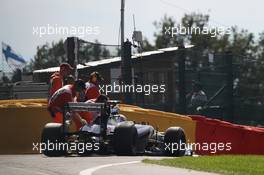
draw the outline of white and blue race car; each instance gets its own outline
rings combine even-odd
[[[43,130],[41,138],[42,144],[44,145],[42,153],[47,156],[64,156],[72,153],[76,153],[80,155],[103,154],[132,155],[147,155],[170,156],[181,156],[185,155],[187,151],[185,134],[183,129],[179,127],[170,127],[164,132],[160,132],[151,125],[136,124],[134,121],[127,121],[126,117],[119,113],[118,105],[118,101],[109,101],[102,103],[86,103],[82,102],[74,103],[68,103],[64,109],[64,118],[62,124],[56,123],[50,123],[46,124]],[[98,116],[95,121],[91,124],[84,125],[78,132],[69,132],[69,125],[71,118],[71,112],[81,112],[79,111],[94,112],[98,114]]]

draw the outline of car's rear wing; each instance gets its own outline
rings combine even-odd
[[[64,106],[63,115],[63,127],[64,133],[70,134],[72,133],[67,132],[66,129],[66,116],[68,112],[98,112],[100,115],[101,137],[102,136],[104,137],[106,134],[107,123],[110,112],[109,104],[107,102],[105,103],[94,103],[76,102],[69,102]],[[73,132],[72,134],[74,134]]]
[[[70,102],[66,104],[64,108],[65,112],[75,111],[76,112],[98,112],[103,113],[105,112],[107,107],[106,107],[105,103],[93,103],[77,102]]]

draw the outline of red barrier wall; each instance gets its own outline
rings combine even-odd
[[[201,116],[189,116],[197,122],[195,135],[196,139],[196,143],[203,145],[203,143],[207,143],[209,145],[217,144],[224,145],[224,150],[222,146],[216,152],[208,149],[201,149],[194,151],[198,154],[206,155],[209,154],[260,154],[264,155],[264,128],[260,128],[248,126],[238,125],[227,122],[222,121],[215,119],[211,119]]]

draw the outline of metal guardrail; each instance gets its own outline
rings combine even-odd
[[[24,82],[20,82],[18,83],[2,86],[0,86],[0,99],[22,99],[39,98],[47,98],[48,94],[48,85],[44,83],[38,83]]]
[[[12,98],[12,86],[1,86],[0,89],[0,100],[8,99]]]

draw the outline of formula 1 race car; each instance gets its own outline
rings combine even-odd
[[[132,121],[127,121],[125,116],[119,114],[118,105],[118,101],[108,101],[104,103],[86,103],[82,102],[74,103],[69,103],[64,107],[63,118],[63,124],[55,123],[50,123],[46,124],[42,132],[41,141],[41,145],[42,153],[47,156],[61,156],[73,153],[81,155],[102,154],[133,155],[145,155],[168,156],[183,156],[186,152],[186,137],[183,129],[179,127],[171,127],[167,129],[165,133],[161,132],[149,125],[137,124]],[[98,114],[97,119],[91,124],[84,125],[78,132],[69,132],[69,122],[71,119],[71,112],[92,112]]]

